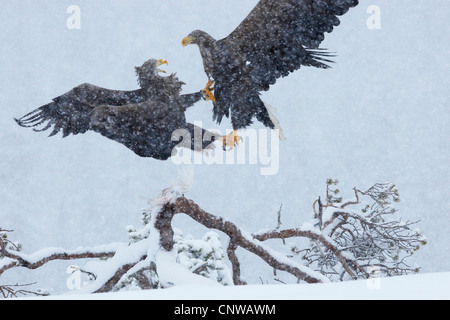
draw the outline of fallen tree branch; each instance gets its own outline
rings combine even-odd
[[[7,249],[3,246],[0,251],[3,256],[7,258],[6,260],[0,260],[0,275],[11,268],[21,267],[34,270],[41,267],[49,262],[59,260],[68,260],[91,259],[96,258],[100,259],[105,258],[110,258],[114,256],[117,250],[105,250],[104,246],[96,248],[88,248],[75,250],[55,249],[47,249],[41,250],[33,254],[29,255],[11,251]]]
[[[114,288],[124,275],[139,262],[145,260],[147,256],[143,256],[139,258],[137,262],[133,262],[125,264],[118,268],[114,274],[108,279],[102,282],[105,283],[98,289],[92,292],[95,293],[104,293],[113,291]]]
[[[326,239],[323,235],[310,231],[306,231],[298,229],[288,229],[279,231],[275,230],[270,232],[267,232],[262,234],[254,235],[255,239],[257,239],[261,241],[265,241],[271,239],[284,239],[296,237],[302,237],[307,238],[311,240],[320,242],[336,256],[347,273],[355,280],[358,279],[354,273],[348,265],[347,260],[342,254],[340,250],[333,244],[331,239]],[[360,268],[355,260],[351,260],[353,264]]]
[[[21,253],[21,244],[10,241],[6,235],[10,230],[0,229],[0,277],[5,271],[15,268],[36,269],[52,261],[61,260],[98,259],[81,270],[92,277],[93,282],[82,288],[82,292],[89,293],[112,292],[131,286],[147,289],[164,288],[171,283],[165,282],[161,283],[157,271],[157,254],[162,249],[174,252],[178,260],[182,251],[185,263],[191,256],[195,262],[185,267],[194,273],[209,277],[207,269],[215,271],[214,279],[224,284],[246,285],[241,278],[241,265],[236,252],[239,247],[257,256],[276,271],[284,271],[307,283],[315,283],[351,279],[368,279],[370,267],[377,267],[387,276],[417,272],[406,264],[405,260],[426,243],[426,238],[411,228],[414,222],[403,222],[390,218],[396,211],[390,205],[391,201],[398,201],[398,192],[393,184],[377,184],[364,192],[353,188],[355,198],[345,202],[338,196],[339,190],[334,188],[339,181],[330,179],[327,183],[327,199],[323,204],[320,197],[313,205],[314,218],[301,228],[281,229],[281,207],[278,213],[277,225],[274,230],[250,234],[227,219],[208,213],[193,201],[186,198],[173,188],[164,189],[159,197],[150,203],[150,208],[143,213],[142,219],[144,226],[139,232],[132,226],[128,227],[130,242],[73,250],[48,248],[29,255]],[[174,232],[172,221],[176,214],[184,214],[207,228],[221,231],[230,238],[226,252],[231,265],[232,277],[221,261],[225,255],[218,238],[209,236],[206,243],[182,242],[179,231]],[[285,239],[304,238],[310,240],[310,248],[298,249],[293,241],[289,242],[291,254],[285,254],[272,249],[263,242],[273,239],[280,239],[286,247]],[[10,286],[4,286],[0,293],[9,297],[16,291]],[[361,201],[369,196],[373,202],[371,206]],[[293,259],[301,254],[301,263]],[[283,282],[280,278],[275,281]]]
[[[315,272],[304,266],[288,259],[283,255],[267,247],[259,241],[239,228],[231,222],[223,218],[215,216],[201,209],[195,202],[179,196],[176,200],[165,205],[158,217],[165,221],[160,223],[157,217],[156,228],[164,226],[160,231],[161,237],[161,243],[166,244],[167,248],[173,247],[173,240],[170,239],[170,233],[165,232],[168,222],[175,214],[184,213],[194,220],[208,228],[221,231],[229,237],[232,244],[232,249],[235,247],[240,247],[256,255],[273,268],[290,273],[302,281],[310,283],[328,282],[328,279],[319,273]],[[236,285],[243,284],[236,274],[238,271],[238,265],[236,262],[235,255],[231,254],[234,261],[234,274],[233,278]]]

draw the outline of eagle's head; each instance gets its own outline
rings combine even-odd
[[[201,30],[196,30],[192,32],[187,36],[182,41],[183,48],[191,44],[196,44],[201,47],[205,47],[204,46],[212,43],[215,42],[215,39],[207,33]]]
[[[143,65],[139,67],[135,67],[136,73],[138,78],[138,82],[141,87],[144,86],[153,80],[157,77],[159,77],[159,73],[165,73],[167,72],[158,68],[159,67],[164,64],[168,65],[167,61],[163,59],[155,60],[157,59],[151,59],[146,61]]]

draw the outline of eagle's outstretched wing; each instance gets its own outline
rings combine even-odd
[[[72,98],[68,98],[63,100],[55,99],[53,102],[43,106],[27,114],[21,118],[15,120],[21,127],[33,127],[33,130],[39,132],[44,131],[52,127],[53,129],[49,136],[54,136],[62,129],[64,138],[71,134],[85,133],[89,129],[90,119],[90,114],[94,107],[88,104]],[[40,130],[35,128],[44,125]]]
[[[186,129],[193,140],[196,136],[193,124],[186,123],[185,114],[186,109],[201,99],[201,93],[193,93],[179,96],[176,100],[157,100],[121,105],[104,105],[94,106],[71,97],[57,98],[51,103],[37,109],[21,118],[16,120],[18,124],[24,127],[43,127],[34,131],[44,131],[52,127],[51,137],[62,130],[64,138],[70,134],[82,134],[89,130],[96,132],[125,146],[141,157],[150,157],[160,160],[165,160],[171,157],[174,149],[180,142],[172,140],[172,134],[179,129]],[[182,145],[193,150],[199,150],[199,146],[206,149],[212,142],[196,141],[192,140]]]
[[[62,105],[60,99],[35,110],[17,121],[21,126],[30,127],[42,125],[44,128],[34,131],[42,131],[52,128],[53,130],[50,136],[57,134],[61,129],[64,137],[73,134],[84,133],[89,130],[96,132],[108,138],[124,145],[141,157],[152,157],[156,159],[165,160],[171,156],[173,148],[177,145],[176,141],[172,141],[172,133],[178,129],[188,128],[185,117],[186,106],[182,103],[186,100],[180,99],[170,103],[166,101],[147,101],[135,104],[128,104],[120,106],[102,105],[94,107],[74,99],[69,100],[65,99]]]
[[[41,129],[33,129],[36,131],[44,131],[53,126],[53,130],[49,136],[53,136],[62,130],[64,137],[73,134],[85,133],[89,128],[89,124],[90,114],[95,107],[101,105],[106,105],[117,106],[143,102],[145,98],[142,93],[141,89],[133,91],[123,91],[106,89],[90,84],[83,84],[78,86],[66,93],[56,98],[52,102],[41,107],[16,120],[19,125],[25,127],[37,127],[45,123],[47,124]]]
[[[219,41],[220,45],[233,56],[239,56],[246,61],[250,68],[253,81],[266,91],[279,77],[285,76],[298,69],[303,65],[324,68],[328,67],[326,63],[331,62],[328,58],[333,56],[326,51],[318,49],[320,44],[324,39],[325,32],[332,32],[334,27],[340,24],[339,16],[343,15],[352,7],[358,5],[358,0],[260,0],[253,10],[229,36]]]

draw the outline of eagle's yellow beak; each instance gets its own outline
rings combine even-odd
[[[167,61],[163,59],[159,59],[157,62],[157,66],[160,66],[164,64],[168,65],[168,62]]]
[[[157,62],[157,65],[158,67],[164,64],[168,65],[168,64],[167,60],[161,59],[160,58]],[[167,72],[163,70],[157,69],[159,72],[165,73]]]
[[[182,46],[185,47],[193,43],[195,39],[192,37],[189,36],[185,37],[182,41]]]

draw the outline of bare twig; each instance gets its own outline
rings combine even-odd
[[[282,224],[281,217],[283,205],[281,205],[277,213],[277,225],[276,230],[279,230],[281,228]]]
[[[356,205],[360,203],[359,196],[358,192],[359,193],[363,193],[360,191],[355,187],[353,189],[355,194],[356,200],[354,201],[349,201],[340,206],[340,208],[344,208],[350,205]]]
[[[391,218],[396,211],[390,204],[399,201],[398,191],[393,184],[387,183],[374,185],[365,192],[353,187],[355,198],[340,205],[332,202],[333,197],[331,193],[337,194],[338,189],[334,190],[329,189],[331,185],[337,186],[337,182],[330,179],[327,183],[327,198],[330,204],[322,206],[336,208],[327,214],[327,219],[321,222],[322,215],[320,198],[314,204],[314,217],[322,227],[323,236],[332,241],[334,248],[328,247],[326,242],[314,240],[312,248],[302,251],[303,257],[309,267],[315,265],[314,269],[332,277],[338,275],[340,280],[344,279],[346,273],[352,278],[368,278],[367,267],[378,266],[384,274],[389,276],[412,273],[417,271],[406,264],[405,259],[426,242],[425,238],[418,232],[410,228],[418,222],[404,222]],[[372,203],[362,205],[362,197],[369,197]],[[335,266],[338,260],[343,267],[343,271],[338,271]],[[319,213],[316,209],[316,204],[319,204]],[[341,264],[344,260],[348,265]]]
[[[37,284],[35,283],[29,283],[31,284],[26,284],[18,285],[20,284],[12,285],[0,285],[0,293],[5,299],[12,298],[16,298],[20,296],[20,295],[24,296],[29,295],[39,296],[43,296],[47,295],[46,293],[42,293],[34,291],[22,289],[20,288],[31,286]]]

